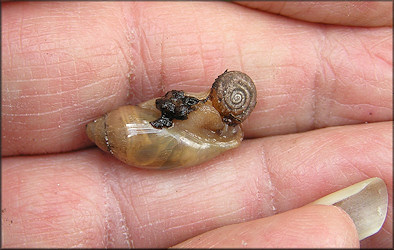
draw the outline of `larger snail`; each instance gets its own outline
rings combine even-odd
[[[186,167],[196,165],[211,159],[225,151],[238,147],[243,138],[243,132],[240,125],[250,114],[256,105],[256,88],[251,78],[244,73],[237,71],[226,71],[216,78],[210,90],[202,93],[186,93],[182,91],[174,90],[167,92],[165,96],[147,101],[135,106],[130,105],[120,107],[89,123],[86,128],[87,136],[102,150],[107,151],[126,164],[142,168],[155,169],[165,169]]]

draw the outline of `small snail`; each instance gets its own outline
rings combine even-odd
[[[142,168],[155,169],[168,169],[192,166],[206,161],[230,149],[238,147],[243,138],[243,132],[240,125],[250,114],[256,105],[256,89],[252,79],[241,71],[226,71],[215,80],[210,91],[199,93],[186,93],[182,91],[174,90],[168,92],[162,97],[143,102],[136,106],[129,105],[120,107],[87,124],[86,131],[89,138],[101,149],[109,152],[114,156],[127,164]]]

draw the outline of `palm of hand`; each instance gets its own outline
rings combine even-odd
[[[222,226],[231,225],[227,229],[200,236],[206,246],[271,246],[313,246],[324,239],[336,239],[351,229],[351,224],[340,213],[324,208],[315,208],[332,215],[328,220],[339,226],[331,231],[330,225],[305,233],[300,218],[308,218],[311,225],[322,218],[320,213],[295,209],[326,194],[366,178],[376,176],[385,180],[392,203],[392,29],[367,18],[372,28],[346,26],[347,18],[327,20],[345,25],[327,25],[307,22],[315,20],[297,20],[287,17],[286,8],[281,9],[285,16],[279,16],[229,3],[80,3],[3,3],[2,133],[3,177],[3,246],[115,247],[168,247],[197,235]],[[216,75],[227,68],[245,71],[255,81],[258,92],[258,103],[254,112],[244,125],[246,139],[240,147],[200,166],[172,171],[147,171],[126,166],[95,148],[86,149],[91,144],[84,133],[85,124],[106,112],[128,102],[134,104],[158,96],[168,89],[180,89],[197,92],[207,89]],[[391,205],[383,231],[362,242],[362,246],[392,247],[392,209]],[[230,241],[238,236],[230,232],[245,227],[244,241]],[[290,210],[287,216],[257,219]],[[201,246],[197,237],[185,246]],[[297,227],[299,231],[295,240],[289,236]],[[327,241],[327,247],[337,246],[333,242]],[[359,242],[343,241],[351,246]],[[234,224],[252,220],[251,224]]]

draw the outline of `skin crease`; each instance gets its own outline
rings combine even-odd
[[[362,24],[349,28],[347,16],[333,17],[323,8],[313,9],[300,7],[298,16],[308,13],[308,20],[296,20],[297,16],[281,10],[282,16],[263,11],[272,9],[272,3],[253,9],[241,5],[221,2],[199,3],[174,2],[170,3],[120,2],[101,3],[87,2],[8,2],[2,5],[2,242],[5,247],[170,247],[204,233],[215,247],[230,246],[231,240],[226,236],[243,229],[248,246],[358,247],[354,229],[348,218],[339,210],[317,206],[310,211],[298,208],[325,195],[374,176],[384,179],[389,192],[389,210],[384,226],[379,233],[360,242],[361,247],[392,247],[392,16],[386,10],[392,8],[392,3],[363,10],[364,2],[348,6],[352,19],[372,20],[379,12],[383,23]],[[246,138],[240,147],[199,166],[173,171],[150,171],[128,167],[96,148],[85,149],[92,145],[84,133],[86,123],[119,106],[128,103],[135,104],[159,96],[172,89],[196,92],[208,90],[215,78],[226,69],[246,72],[255,82],[258,92],[257,106],[244,125]],[[323,215],[305,225],[328,225],[317,235],[330,237],[319,246],[319,237],[311,237],[307,229],[288,234],[286,221],[314,212]],[[266,227],[275,229],[270,246],[260,234]],[[348,237],[338,227],[336,232],[328,222],[338,220],[345,226]],[[313,24],[307,21],[330,23],[337,25]],[[228,225],[224,231],[209,231]],[[287,220],[274,219],[276,213]]]
[[[392,4],[388,2],[378,1],[375,2],[367,1],[356,3],[354,1],[344,2],[294,2],[278,1],[267,3],[255,1],[250,2],[246,1],[241,2],[237,2],[238,4],[261,10],[267,11],[289,17],[311,22],[317,22],[331,24],[338,24],[354,26],[379,27],[384,26],[391,27],[391,22]],[[364,18],[360,18],[361,15]]]
[[[194,247],[203,248],[214,248],[218,246],[228,248],[239,248],[246,247],[257,248],[261,247],[270,248],[285,248],[290,246],[289,242],[291,241],[291,248],[303,247],[308,238],[314,237],[315,239],[311,242],[310,247],[329,247],[333,245],[350,248],[359,247],[359,243],[357,239],[357,235],[351,235],[355,233],[354,225],[346,213],[338,208],[329,206],[321,206],[317,207],[304,207],[270,217],[234,225],[225,226],[208,232],[193,238],[173,247],[176,248],[190,248]],[[317,219],[323,223],[316,224]],[[275,225],[282,225],[276,229]],[[288,241],[282,240],[284,238],[290,239]],[[330,218],[330,220],[325,220],[325,217]],[[319,232],[327,232],[324,235]],[[281,235],[281,237],[276,237],[276,235]],[[316,242],[316,245],[311,245]],[[333,238],[331,234],[335,235]]]

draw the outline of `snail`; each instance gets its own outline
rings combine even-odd
[[[180,90],[173,90],[168,92],[162,97],[153,99],[136,105],[122,106],[87,124],[86,132],[90,140],[103,150],[108,152],[126,164],[141,168],[154,169],[169,169],[193,166],[209,160],[226,151],[239,146],[243,138],[243,132],[240,124],[249,116],[256,104],[256,88],[251,78],[244,73],[237,71],[226,71],[216,78],[210,90],[202,93],[187,93]]]

